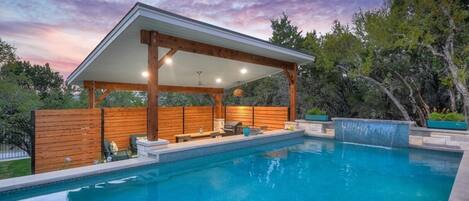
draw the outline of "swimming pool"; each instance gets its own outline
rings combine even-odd
[[[182,200],[189,201],[264,200],[272,201],[281,200],[299,201],[313,200],[448,200],[462,154],[410,149],[373,147],[311,138],[298,138],[296,139],[203,157],[171,163],[135,168],[33,188],[0,194],[0,200],[124,200],[144,200],[175,201]]]

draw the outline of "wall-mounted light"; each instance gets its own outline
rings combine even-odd
[[[248,72],[246,68],[242,68],[240,71],[241,74],[246,74]]]
[[[216,83],[221,83],[222,81],[222,79],[220,78],[216,78],[215,82],[216,80]]]
[[[147,78],[149,75],[150,74],[146,71],[145,71],[141,73],[142,77],[143,77]]]

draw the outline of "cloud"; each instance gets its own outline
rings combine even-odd
[[[50,63],[53,68],[66,76],[74,69],[125,14],[133,5],[136,1],[118,0],[61,0],[33,1],[1,0],[0,5],[0,37],[15,46],[20,57],[36,64]],[[235,1],[223,0],[145,0],[143,2],[172,12],[219,26],[264,39],[268,39],[271,33],[270,26],[270,20],[279,17],[284,11],[289,16],[293,23],[305,32],[315,30],[321,33],[325,33],[329,31],[333,21],[338,20],[344,23],[350,23],[354,13],[361,9],[366,10],[378,8],[383,4],[383,0],[293,0],[289,1],[281,0],[241,0]]]

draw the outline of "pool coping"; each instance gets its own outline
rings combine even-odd
[[[153,159],[145,158],[134,158],[131,159],[107,163],[86,166],[55,171],[24,176],[0,180],[0,193],[9,191],[16,190],[48,184],[78,178],[100,174],[114,171],[124,169],[142,166],[152,164],[157,162]]]
[[[143,166],[145,165],[158,164],[159,162],[158,158],[144,157],[143,157],[107,163],[86,166],[55,171],[5,179],[0,180],[0,193],[33,187],[79,178],[106,173],[119,170]],[[220,139],[209,139],[197,141],[171,144],[166,148],[157,151],[156,154],[170,153],[190,150],[199,148],[210,147],[236,143],[248,142],[260,139],[265,139],[296,134],[303,132],[304,134],[304,130],[298,129],[293,131],[285,130],[278,130],[266,132],[262,134],[245,137],[241,135],[224,137]]]
[[[452,189],[450,194],[449,201],[469,201],[469,150],[465,150],[463,154],[457,173]]]
[[[392,120],[377,119],[373,119],[355,118],[351,118],[337,117],[333,117],[335,118],[331,118],[331,119],[333,122],[339,120],[337,121],[346,120],[352,120],[366,122],[384,123],[401,124],[410,125],[408,126],[415,124],[415,122],[414,121],[410,121]]]
[[[216,146],[235,143],[255,140],[287,135],[303,132],[304,134],[304,129],[297,129],[292,131],[288,130],[280,130],[268,131],[261,134],[253,135],[246,137],[242,135],[229,136],[220,138],[213,138],[202,140],[191,141],[182,143],[177,143],[169,144],[167,148],[163,149],[156,150],[150,153],[153,155],[170,153],[174,152],[183,151],[200,148]]]

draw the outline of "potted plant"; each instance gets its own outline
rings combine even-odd
[[[305,118],[306,120],[315,121],[327,121],[329,120],[329,116],[326,113],[326,112],[318,108],[310,108],[306,113]]]
[[[467,130],[468,126],[463,114],[458,113],[454,112],[433,112],[429,115],[429,119],[427,121],[427,127],[430,128],[442,129],[461,130]]]

